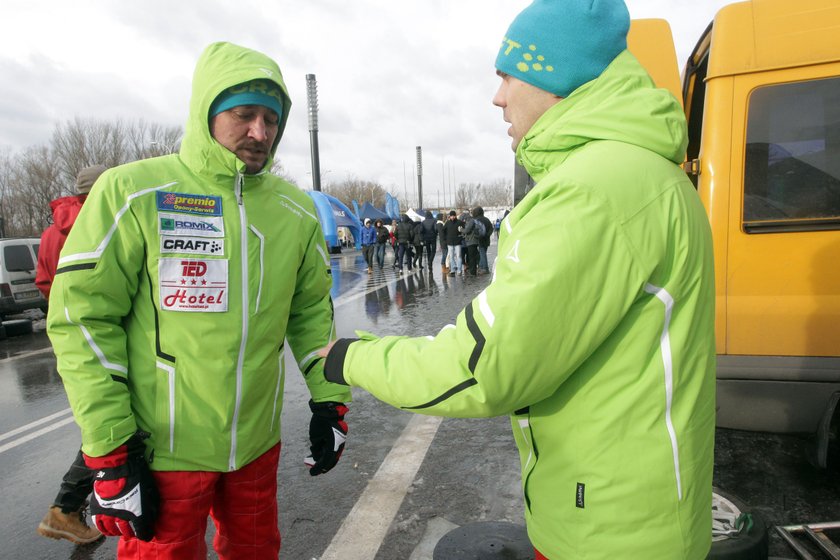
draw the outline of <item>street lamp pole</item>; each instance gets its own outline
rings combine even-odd
[[[418,191],[418,208],[421,209],[423,208],[423,201],[422,172],[422,150],[421,146],[417,146],[416,149],[417,171]]]
[[[319,151],[318,140],[318,115],[317,84],[315,74],[306,74],[308,109],[308,116],[310,136],[312,167],[313,189],[316,191],[321,191]]]

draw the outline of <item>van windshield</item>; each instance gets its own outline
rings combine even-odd
[[[6,270],[10,272],[31,271],[36,269],[32,258],[30,249],[25,245],[9,245],[3,248],[3,264]]]

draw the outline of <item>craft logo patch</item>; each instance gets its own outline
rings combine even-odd
[[[224,256],[224,239],[203,238],[197,237],[183,237],[161,236],[161,240],[160,253],[180,253]]]
[[[182,235],[204,237],[224,237],[224,225],[222,217],[196,217],[179,214],[158,213],[159,227],[159,233],[162,235],[177,236]]]
[[[159,292],[161,309],[167,311],[198,312],[225,312],[228,308],[228,260],[221,259],[161,258],[159,262]]]
[[[222,216],[222,202],[221,197],[205,195],[196,195],[168,192],[163,192],[157,191],[157,207],[158,211],[174,212],[197,215],[210,216]]]

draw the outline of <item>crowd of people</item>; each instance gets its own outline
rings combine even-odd
[[[392,265],[398,274],[418,268],[423,270],[425,258],[426,267],[430,269],[440,248],[442,273],[454,276],[458,274],[474,276],[490,273],[487,250],[494,235],[498,237],[501,221],[501,217],[493,223],[485,215],[482,207],[478,206],[470,210],[464,210],[460,213],[451,209],[447,215],[426,211],[423,221],[414,221],[406,214],[401,215],[399,220],[391,224],[384,224],[380,218],[373,223],[366,217],[361,233],[361,246],[369,274],[373,273],[375,265],[381,270],[385,268],[386,247],[391,247],[394,259]]]

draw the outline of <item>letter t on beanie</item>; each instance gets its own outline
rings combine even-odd
[[[534,0],[512,22],[502,43],[495,65],[498,70],[555,95],[566,97],[581,85],[598,77],[617,55],[626,49],[626,38],[630,23],[629,13],[623,0]]]

